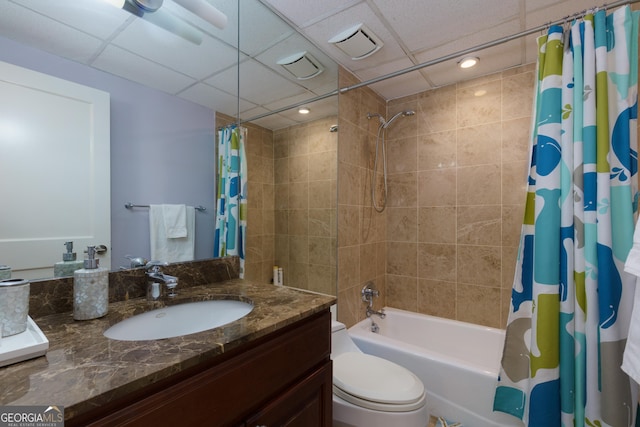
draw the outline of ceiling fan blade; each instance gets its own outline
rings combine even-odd
[[[142,17],[145,20],[174,34],[194,44],[199,45],[202,43],[202,33],[193,27],[193,26],[168,12],[163,11],[163,9],[160,9],[152,13],[144,13]]]
[[[227,24],[227,16],[212,5],[204,0],[172,0],[177,4],[210,23],[221,30],[225,28]]]

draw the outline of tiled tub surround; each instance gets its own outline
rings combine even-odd
[[[516,68],[451,86],[392,101],[388,105],[387,116],[406,109],[414,109],[418,114],[403,119],[388,130],[389,196],[386,221],[387,229],[387,305],[403,309],[494,327],[505,327],[526,195],[526,178],[528,159],[528,143],[533,97],[535,65]]]
[[[185,336],[161,340],[131,342],[111,340],[103,336],[103,331],[124,318],[158,307],[140,297],[111,303],[108,314],[103,318],[87,321],[73,321],[71,312],[63,312],[34,318],[51,343],[46,355],[0,369],[0,405],[42,405],[55,404],[65,406],[65,418],[71,418],[99,406],[105,405],[153,383],[190,368],[309,316],[327,309],[334,301],[333,297],[313,294],[284,287],[278,287],[237,279],[229,279],[201,286],[186,286],[179,290],[179,295],[173,303],[198,300],[233,298],[253,302],[255,308],[246,317],[219,328]],[[188,275],[181,278],[186,284],[192,279]]]
[[[529,133],[535,76],[535,65],[531,64],[454,85],[427,91],[386,103],[366,87],[339,95],[340,119],[338,209],[338,272],[339,320],[349,325],[363,319],[365,311],[359,292],[366,281],[373,280],[381,291],[376,307],[387,306],[495,327],[505,327],[525,199]],[[370,183],[378,121],[365,119],[367,112],[379,112],[389,118],[401,110],[416,110],[416,115],[397,119],[387,130],[388,201],[386,210],[381,214],[374,212],[370,202]],[[357,83],[353,76],[341,70],[340,87]]]

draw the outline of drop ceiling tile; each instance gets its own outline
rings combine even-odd
[[[362,81],[366,81],[375,78],[381,77],[410,67],[416,65],[408,58],[405,57],[400,59],[381,64],[374,68],[365,69],[361,70],[356,73],[358,77]]]
[[[542,8],[537,8],[530,10],[527,14],[527,28],[532,28],[563,19],[574,14],[599,5],[603,5],[603,2],[599,0],[572,0],[558,3]],[[570,18],[568,22],[572,22]]]
[[[125,11],[117,8],[102,0],[85,0],[81,1],[75,0],[13,0],[13,2],[21,5],[37,13],[50,18],[62,24],[68,25],[81,31],[104,40],[110,37],[131,15]]]
[[[369,85],[370,87],[386,100],[389,100],[399,98],[421,92],[431,89],[432,87],[419,72],[416,71],[409,73],[376,83]]]
[[[361,1],[362,0],[328,0],[309,2],[302,2],[298,0],[265,0],[265,2],[283,14],[288,19],[298,27],[302,28],[319,21],[343,10]]]
[[[401,38],[410,51],[434,47],[463,36],[468,36],[500,24],[505,21],[519,17],[519,12],[520,1],[488,0],[479,1],[473,0],[441,1],[429,2],[427,7],[423,0],[413,0],[401,3],[378,0],[372,0],[382,13],[393,29]]]
[[[272,111],[278,110],[282,108],[286,108],[296,104],[306,102],[315,97],[313,93],[306,92],[301,94],[290,97],[280,98],[272,102],[264,104],[265,108]]]
[[[497,40],[503,36],[516,34],[520,32],[518,20],[512,20],[478,33],[472,36],[468,36],[460,38],[432,49],[414,53],[418,63],[423,63],[440,59],[446,56],[449,56],[461,51],[470,49],[483,44]],[[524,48],[524,43],[517,41],[522,39],[518,39],[508,43],[518,43]],[[472,51],[473,53],[458,56],[457,59],[462,59],[463,56],[473,55],[478,52]],[[522,55],[518,52],[511,52],[516,54],[521,59]],[[480,57],[482,63],[482,55],[475,55]]]
[[[195,82],[192,78],[176,72],[160,65],[115,46],[108,46],[96,59],[93,63],[94,67],[139,83],[171,94],[175,94]]]
[[[556,20],[561,18],[564,16],[599,6],[607,2],[599,0],[535,0],[535,1],[526,1],[526,11],[528,16],[532,12],[537,11],[544,12],[544,10],[549,9],[549,20]],[[557,11],[562,9],[567,11],[562,15],[557,15],[553,16]]]
[[[257,105],[262,105],[279,98],[294,96],[305,92],[304,88],[294,84],[273,71],[254,60],[248,60],[240,64],[240,96],[244,99]],[[222,72],[204,81],[209,85],[220,88],[235,88],[237,85],[237,70],[234,68]]]
[[[137,19],[123,31],[113,40],[113,44],[166,67],[199,80],[209,76],[219,71],[234,65],[237,60],[237,51],[230,46],[204,33],[202,44],[197,45],[181,38],[150,23],[140,19]]]
[[[87,63],[94,54],[102,45],[101,40],[78,30],[25,8],[3,0],[0,4],[0,35],[25,44],[29,45],[56,55],[83,63]]]
[[[472,79],[497,72],[523,64],[521,60],[521,44],[516,41],[483,50],[478,52],[480,60],[479,64],[471,69],[464,70],[459,68],[456,60],[447,61],[427,68],[425,72],[430,81],[437,87],[443,86]]]
[[[249,56],[255,56],[267,48],[290,36],[294,31],[291,27],[278,16],[274,14],[265,6],[257,0],[244,0],[241,2],[240,21],[240,45],[241,51]]]
[[[338,82],[336,78],[336,81],[333,81],[326,84],[317,88],[313,89],[314,95],[320,96],[321,95],[325,95],[334,92],[336,92],[338,88]]]
[[[178,95],[180,97],[223,113],[234,117],[236,116],[238,107],[235,95],[226,92],[203,83],[198,83],[186,89]],[[240,100],[240,110],[252,108],[255,106],[243,100]]]
[[[294,121],[279,114],[275,114],[273,115],[252,121],[255,124],[272,130],[276,130],[285,128],[299,124]]]
[[[266,108],[262,106],[258,106],[253,104],[248,107],[240,110],[240,116],[242,120],[246,120],[260,115],[266,114],[271,112],[271,110]]]

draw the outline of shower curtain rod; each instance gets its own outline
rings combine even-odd
[[[620,0],[606,4],[606,3],[596,8],[586,9],[564,17],[555,21],[549,22],[530,29],[459,51],[428,61],[352,85],[337,89],[329,93],[322,95],[294,104],[256,116],[246,120],[241,120],[238,124],[249,122],[305,105],[343,93],[360,88],[415,71],[453,59],[457,59],[478,51],[492,47],[518,39],[544,30],[554,25],[564,24],[570,20],[579,18],[594,10],[612,8],[640,2],[640,0]]]

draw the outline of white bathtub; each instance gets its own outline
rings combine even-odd
[[[356,344],[363,352],[388,359],[411,370],[423,381],[427,394],[427,405],[431,415],[440,416],[452,421],[457,421],[468,427],[523,426],[522,422],[513,416],[493,411],[493,399],[505,334],[503,330],[385,307],[386,318],[372,317],[379,328],[378,334],[371,332],[371,319],[366,319],[349,328],[349,333]]]

